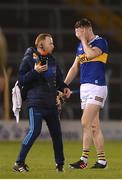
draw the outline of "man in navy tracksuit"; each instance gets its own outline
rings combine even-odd
[[[21,148],[19,155],[17,159],[13,168],[16,171],[23,172],[23,171],[27,172],[29,169],[25,162],[26,157],[31,147],[39,135],[41,131],[42,123],[42,118],[46,121],[53,143],[54,152],[56,164],[56,171],[63,171],[64,160],[63,147],[61,130],[58,111],[56,104],[56,98],[57,90],[62,91],[64,96],[69,97],[70,95],[70,91],[67,85],[63,81],[62,74],[58,66],[56,65],[54,57],[52,56],[52,52],[54,48],[53,40],[51,34],[40,34],[36,39],[35,44],[36,48],[28,48],[25,53],[19,69],[19,84],[25,88],[27,92],[26,93],[26,98],[29,117],[29,130],[24,139]]]

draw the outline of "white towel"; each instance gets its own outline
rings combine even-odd
[[[21,111],[22,101],[21,93],[20,89],[18,85],[18,80],[15,84],[14,88],[12,90],[12,98],[13,108],[12,109],[14,113],[14,115],[16,118],[16,122],[19,123],[19,112]]]

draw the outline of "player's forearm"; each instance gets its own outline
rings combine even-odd
[[[94,58],[96,56],[95,52],[88,44],[86,40],[83,40],[82,42],[83,48],[87,58],[90,59]]]
[[[77,74],[78,72],[75,68],[71,68],[68,73],[66,77],[64,82],[68,85],[71,83]]]

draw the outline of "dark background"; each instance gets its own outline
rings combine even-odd
[[[122,118],[122,52],[122,0],[92,0],[94,1],[86,0],[21,0],[0,0],[0,25],[6,38],[8,47],[8,56],[6,66],[6,68],[10,67],[12,71],[9,84],[10,88],[10,118],[13,118],[13,114],[11,110],[11,90],[14,84],[17,79],[17,71],[23,55],[25,51],[28,46],[33,46],[36,36],[40,33],[46,32],[51,33],[54,39],[55,47],[55,52],[54,54],[63,72],[65,77],[74,60],[75,56],[75,52],[78,42],[74,34],[74,25],[77,20],[84,17],[88,18],[92,21],[95,34],[101,35],[107,39],[109,46],[109,58],[108,63],[106,66],[106,74],[108,81],[109,91],[108,98],[104,110],[102,110],[101,115],[102,120],[121,120]],[[79,94],[74,94],[67,102],[64,106],[62,114],[62,119],[79,119],[81,114],[80,105]],[[73,90],[79,89],[79,77],[77,77],[70,86]],[[26,119],[27,115],[24,107],[21,113],[21,118]],[[2,119],[3,114],[1,114]]]

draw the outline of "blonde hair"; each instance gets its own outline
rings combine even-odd
[[[36,39],[35,42],[35,46],[37,47],[40,41],[45,40],[46,37],[52,37],[50,34],[46,33],[41,33],[43,34],[39,34]]]

